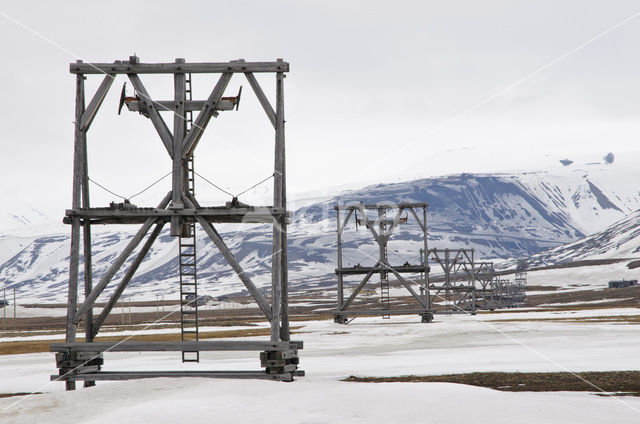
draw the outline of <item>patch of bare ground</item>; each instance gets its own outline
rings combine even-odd
[[[40,392],[16,392],[14,393],[0,393],[0,398],[4,398],[20,396],[25,396],[37,394],[43,394]]]
[[[561,287],[557,286],[551,286],[531,285],[527,285],[526,290],[528,291],[526,292],[545,291],[553,291],[561,289]]]
[[[528,295],[524,307],[535,307],[542,306],[546,304],[572,303],[575,305],[567,305],[567,307],[576,307],[575,303],[580,302],[606,301],[600,307],[604,306],[609,307],[636,307],[640,306],[640,286],[633,286],[625,288],[617,288],[597,290],[580,290],[565,292],[533,295]],[[597,307],[597,304],[587,304],[580,307],[585,310],[591,306]]]
[[[411,375],[392,377],[365,377],[351,376],[341,381],[349,382],[381,383],[392,382],[444,382],[470,385],[504,391],[550,392],[557,391],[579,391],[598,392],[595,394],[640,396],[640,371],[604,371],[602,372],[583,372],[571,373],[567,372],[547,373],[533,373],[485,372],[428,376],[421,376]]]

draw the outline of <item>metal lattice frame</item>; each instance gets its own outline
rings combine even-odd
[[[423,322],[431,322],[433,317],[429,292],[425,288],[425,282],[421,281],[420,294],[414,290],[403,274],[428,274],[430,268],[423,263],[413,265],[408,263],[399,266],[393,265],[389,262],[387,251],[387,245],[395,229],[402,223],[406,223],[409,216],[413,218],[421,230],[423,248],[427,250],[427,203],[371,204],[356,203],[347,205],[336,205],[334,209],[337,217],[337,267],[335,271],[337,275],[337,308],[333,313],[335,323],[347,324],[349,316],[381,314],[385,318],[395,314],[417,313],[421,316]],[[347,225],[352,218],[358,225],[362,225],[370,232],[379,251],[377,261],[369,266],[343,267],[343,247],[342,238]],[[381,304],[380,309],[351,309],[352,303],[375,273],[380,276]],[[418,303],[418,308],[410,310],[402,309],[390,309],[389,305],[388,280],[388,275],[392,275],[408,290],[410,294]],[[347,300],[344,294],[345,276],[364,275]],[[396,211],[393,218],[387,220],[387,214],[392,211]],[[368,216],[367,211],[374,211],[375,217]]]
[[[82,380],[91,385],[94,380],[178,376],[186,373],[157,372],[111,373],[100,371],[103,351],[152,351],[253,350],[262,351],[261,362],[266,371],[198,371],[188,375],[212,377],[265,378],[291,381],[294,375],[304,375],[297,368],[297,350],[302,348],[302,343],[290,341],[288,309],[287,260],[287,231],[284,108],[283,82],[290,65],[281,59],[274,62],[246,62],[242,60],[219,63],[187,63],[181,58],[172,63],[141,63],[135,55],[128,60],[111,63],[71,63],[70,72],[76,75],[76,94],[72,208],[66,211],[65,222],[71,225],[71,249],[69,271],[69,292],[65,343],[51,344],[51,351],[56,352],[59,374],[51,378],[66,381],[67,390],[75,389],[75,381]],[[206,341],[95,343],[94,338],[161,231],[168,222],[173,236],[179,237],[188,225],[198,223],[236,273],[271,325],[270,340],[265,342],[231,341]],[[202,206],[188,189],[188,162],[212,117],[235,106],[232,99],[221,97],[234,74],[244,74],[275,130],[274,202],[271,206],[257,207],[240,204],[208,207]],[[90,208],[86,135],[116,75],[126,74],[140,97],[126,100],[129,109],[138,111],[151,121],[172,161],[172,190],[153,208]],[[268,223],[273,225],[272,284],[270,302],[264,298],[213,225],[226,222],[243,223]],[[141,224],[140,229],[94,287],[92,280],[91,228],[92,224]],[[157,101],[151,99],[140,77],[146,74],[168,74],[174,77],[174,99]],[[219,78],[207,100],[191,100],[187,98],[186,77],[193,73],[220,74]],[[147,240],[131,262],[127,271],[98,317],[94,318],[93,309],[96,300],[147,234]],[[274,110],[255,77],[254,73],[273,73],[276,81],[276,106]],[[104,75],[103,81],[86,107],[84,81],[88,75]],[[82,229],[85,300],[79,304],[77,295],[80,258],[80,235]],[[172,132],[160,114],[163,109],[175,112]],[[77,327],[82,320],[85,324],[86,342],[76,342]],[[199,111],[190,129],[185,127],[186,112]]]

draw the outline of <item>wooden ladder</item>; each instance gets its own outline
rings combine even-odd
[[[181,313],[181,341],[199,341],[199,333],[198,306],[196,238],[195,223],[184,224],[183,232],[179,238],[180,301]],[[187,159],[186,180],[186,191],[193,196],[195,192],[194,187],[195,172],[193,154]],[[182,351],[182,362],[199,362],[199,351]],[[186,100],[192,100],[191,74],[187,74],[185,88]],[[185,114],[185,134],[191,129],[193,120],[192,112],[188,110]]]

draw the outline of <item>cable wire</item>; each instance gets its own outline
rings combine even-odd
[[[126,197],[118,194],[110,190],[94,180],[90,178],[87,179],[92,182],[102,189],[115,196],[124,199],[126,199]]]
[[[117,197],[127,200],[129,200],[143,193],[164,179],[168,176],[172,174],[172,172],[169,172],[158,179],[148,186],[142,190],[128,197],[118,194],[107,188],[93,179],[89,178],[87,179],[109,193]]]
[[[214,187],[224,193],[227,194],[232,197],[236,197],[233,194],[223,189],[200,174],[194,171],[195,174]]]
[[[172,172],[169,172],[148,186],[144,189],[137,193],[129,197],[129,199],[131,199],[143,193],[158,183],[164,179],[168,176],[172,174]]]
[[[256,184],[238,194],[234,197],[238,197],[243,194],[253,189],[272,178],[276,175],[274,174],[276,173],[272,174],[266,178],[262,180]]]

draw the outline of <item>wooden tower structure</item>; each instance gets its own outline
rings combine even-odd
[[[425,280],[420,280],[420,293],[416,292],[403,274],[428,274],[429,268],[426,263],[414,264],[391,265],[388,256],[388,243],[398,226],[406,223],[410,216],[414,219],[420,230],[423,245],[422,249],[427,249],[427,203],[413,203],[406,202],[397,204],[382,203],[376,204],[366,204],[360,203],[345,205],[336,205],[334,209],[337,217],[337,267],[335,271],[337,275],[337,308],[333,313],[335,323],[348,324],[348,316],[380,314],[384,320],[395,314],[405,314],[416,313],[422,317],[422,322],[431,322],[433,318],[429,291],[425,289]],[[354,220],[357,226],[363,226],[370,232],[378,249],[378,257],[375,262],[369,266],[354,265],[353,267],[343,267],[343,235],[350,219]],[[379,308],[351,308],[353,302],[374,274],[378,274],[380,291]],[[391,309],[389,275],[396,278],[408,291],[418,304],[417,309]],[[364,275],[346,300],[344,294],[345,276]]]
[[[431,262],[440,265],[443,273],[443,283],[439,285],[428,283],[429,290],[436,290],[434,295],[445,300],[445,313],[466,313],[467,310],[472,314],[476,314],[476,288],[475,284],[476,278],[475,274],[474,249],[448,249],[450,248],[440,249],[435,248],[431,249],[425,249],[426,257],[423,253],[423,259],[427,267]]]
[[[284,79],[290,65],[281,59],[271,62],[248,62],[241,60],[219,63],[189,63],[179,58],[172,63],[141,63],[135,55],[128,60],[111,63],[70,63],[70,72],[76,75],[76,94],[72,208],[66,211],[65,222],[71,225],[71,248],[69,270],[67,323],[65,343],[52,343],[50,351],[55,352],[59,374],[51,377],[65,382],[68,390],[75,389],[75,381],[85,381],[86,386],[96,381],[138,378],[195,376],[200,377],[259,378],[288,381],[305,372],[297,370],[299,342],[290,341],[288,309],[286,184],[285,154]],[[116,75],[126,75],[138,94],[128,98],[123,90],[120,107],[124,105],[149,119],[172,161],[172,188],[155,207],[137,207],[127,204],[105,207],[90,207],[87,147],[87,133]],[[235,198],[224,206],[202,206],[193,191],[194,175],[193,154],[210,120],[221,111],[237,108],[240,97],[222,97],[229,82],[236,74],[242,74],[249,83],[275,131],[274,190],[273,205],[253,206],[240,203]],[[96,335],[166,224],[170,226],[170,234],[179,239],[181,324],[181,342],[93,342]],[[270,339],[265,341],[218,341],[200,340],[198,330],[196,253],[195,238],[196,224],[208,237],[238,276],[270,324]],[[200,361],[199,351],[259,351],[263,370],[237,371],[154,371],[126,372],[102,371],[103,353],[109,351],[180,351],[184,362]],[[216,229],[217,223],[269,223],[273,229],[273,248],[271,278],[271,299],[267,300],[255,285]],[[129,224],[141,227],[94,286],[92,276],[91,227],[95,224]],[[165,100],[151,99],[141,77],[148,74],[173,74],[174,99]],[[191,99],[191,76],[195,73],[220,75],[207,100]],[[96,300],[111,282],[116,274],[132,256],[129,267],[100,314],[94,318],[93,310]],[[275,74],[276,97],[274,109],[255,77],[256,72]],[[85,102],[85,78],[96,75],[104,76],[102,82],[87,106]],[[78,302],[79,269],[81,245],[84,256],[84,302]],[[167,125],[160,111],[172,111],[173,131]],[[78,326],[83,321],[85,330],[85,342],[76,341]],[[142,247],[133,253],[146,237]]]

